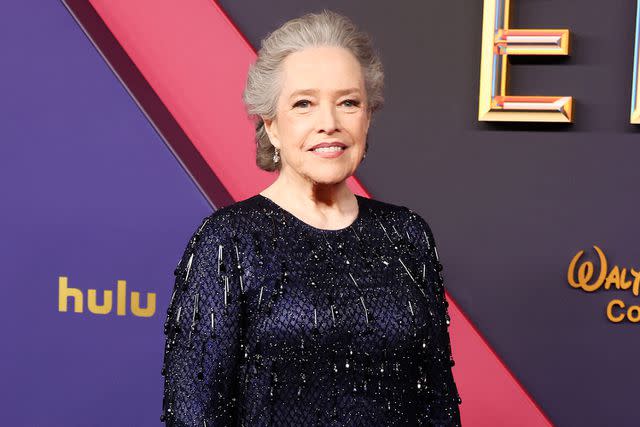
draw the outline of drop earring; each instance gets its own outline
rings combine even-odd
[[[279,149],[277,148],[275,148],[274,155],[273,154],[273,159],[274,163],[278,163],[280,159],[279,153]]]

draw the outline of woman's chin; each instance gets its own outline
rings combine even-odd
[[[337,184],[342,182],[350,176],[344,173],[344,171],[340,171],[340,173],[322,173],[314,174],[310,175],[310,179],[316,184],[327,185]]]

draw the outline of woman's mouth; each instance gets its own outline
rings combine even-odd
[[[331,146],[329,147],[322,147],[311,150],[309,150],[319,157],[328,158],[334,158],[340,156],[347,147]]]

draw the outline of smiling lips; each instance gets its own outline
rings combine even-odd
[[[329,147],[339,147],[346,148],[346,145],[338,141],[333,141],[335,142],[323,142],[315,145],[309,150],[314,150],[318,148]]]
[[[332,158],[340,156],[347,147],[346,144],[336,141],[334,142],[324,142],[314,145],[309,151],[321,157],[326,158]]]

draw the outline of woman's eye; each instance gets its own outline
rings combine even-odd
[[[343,101],[342,104],[348,103],[345,105],[348,107],[356,107],[360,105],[360,102],[356,100],[350,99]],[[306,100],[298,100],[293,106],[293,108],[299,107],[299,106],[304,108],[310,105],[310,101]]]
[[[307,100],[299,100],[301,101],[296,102],[293,107],[295,108],[296,107],[300,105],[302,105],[306,103],[308,104],[310,102]]]

